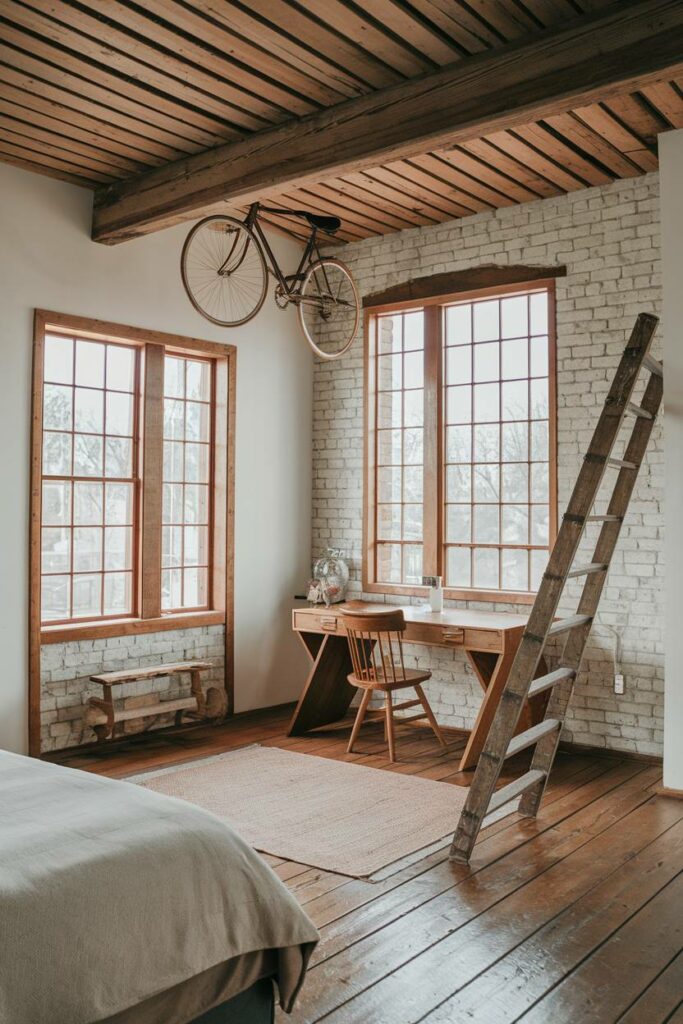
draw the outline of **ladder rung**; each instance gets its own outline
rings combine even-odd
[[[660,377],[663,376],[663,364],[650,355],[646,355],[643,359],[642,365],[650,372],[655,374]]]
[[[560,619],[552,623],[548,630],[548,636],[559,634],[573,629],[579,626],[584,625],[592,621],[592,616],[581,614],[571,616]]]
[[[485,816],[487,816],[517,797],[522,795],[526,791],[545,779],[546,773],[541,770],[535,769],[527,772],[512,782],[496,790],[491,799]]]
[[[567,573],[567,578],[573,578],[607,570],[609,566],[605,563],[595,563],[579,564]]]
[[[395,718],[395,722],[399,724],[405,724],[426,718],[428,717],[425,711],[417,714],[406,716],[402,716]]]
[[[511,741],[504,756],[506,759],[512,757],[522,751],[538,742],[543,737],[561,729],[561,722],[557,719],[551,718],[542,721],[517,735]]]
[[[636,403],[629,402],[626,407],[625,411],[637,417],[653,420],[653,414]]]
[[[532,683],[528,692],[528,697],[532,697],[551,688],[561,682],[574,678],[575,674],[575,670],[568,668],[560,668],[537,678]]]
[[[562,529],[552,553],[529,620],[539,626],[524,629],[521,646],[495,714],[493,727],[481,755],[468,798],[453,838],[450,858],[468,863],[482,824],[490,824],[492,811],[498,816],[517,810],[516,798],[526,794],[521,805],[522,814],[536,815],[562,734],[565,699],[572,687],[597,611],[600,595],[620,529],[628,511],[630,491],[660,406],[663,364],[648,353],[658,318],[643,312],[639,314],[606,397],[571,498],[563,516]],[[565,684],[565,691],[554,692],[548,717],[512,737],[524,700],[545,693],[546,698],[557,684]],[[587,577],[587,589],[574,614],[554,620],[558,593],[570,578]],[[544,645],[557,634],[562,634],[569,645],[556,669],[533,679]],[[528,772],[496,791],[502,766],[518,752],[536,749]],[[615,526],[613,530],[602,528],[593,560],[582,565],[576,551],[586,526],[593,523]],[[607,466],[624,472],[616,481],[616,490],[604,504],[596,501],[597,488]],[[614,447],[625,413],[637,418],[634,432],[625,450]],[[636,378],[642,369],[649,373],[644,398],[635,397]],[[625,493],[621,494],[618,481],[630,481]],[[595,590],[588,574],[599,574]],[[598,514],[599,509],[619,511]],[[624,458],[611,458],[612,454],[622,454]]]

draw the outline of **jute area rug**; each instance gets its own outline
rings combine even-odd
[[[221,818],[257,850],[296,862],[354,877],[367,877],[404,857],[452,835],[467,794],[468,788],[290,751],[254,745],[189,764],[136,776],[129,780],[152,790],[193,803]],[[515,809],[510,804],[501,816]]]

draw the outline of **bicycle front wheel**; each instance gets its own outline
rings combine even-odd
[[[333,258],[323,258],[309,266],[304,278],[297,301],[300,326],[313,351],[323,360],[332,360],[340,357],[349,349],[356,336],[360,319],[360,302],[356,286],[350,271],[342,262]]]
[[[183,247],[181,258],[181,276],[187,294],[194,308],[208,320],[221,326],[234,327],[245,323],[253,318],[263,305],[267,289],[267,272],[265,259],[257,239],[243,222],[228,216],[212,216],[200,221],[189,233]]]

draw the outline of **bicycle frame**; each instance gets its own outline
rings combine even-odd
[[[286,300],[298,304],[306,304],[320,306],[322,302],[321,298],[305,297],[301,295],[301,289],[307,267],[313,263],[312,257],[314,253],[318,262],[322,259],[317,243],[317,228],[313,225],[296,273],[284,276],[258,219],[260,211],[291,216],[293,212],[285,209],[266,207],[254,202],[250,207],[243,224],[251,231],[264,254],[266,269],[276,278]],[[227,267],[233,257],[234,245],[218,272],[227,272]],[[230,274],[240,266],[245,257],[247,249],[246,244],[235,265],[231,269]],[[330,288],[328,277],[323,266],[323,276],[328,289]]]
[[[181,255],[181,275],[185,289],[195,309],[213,323],[228,327],[240,326],[253,318],[262,307],[267,295],[268,276],[275,278],[274,300],[282,311],[291,303],[296,308],[301,330],[316,356],[325,360],[334,359],[345,353],[353,342],[360,320],[361,302],[350,269],[339,259],[322,255],[318,243],[319,232],[335,231],[341,223],[335,218],[263,205],[257,202],[250,205],[245,217],[239,220],[227,215],[210,216],[196,223],[186,238]],[[289,274],[283,273],[259,219],[261,212],[266,226],[269,213],[274,218],[296,216],[308,219],[309,229],[296,272]],[[333,338],[325,336],[322,348],[318,336],[320,325],[328,333],[336,330],[341,339],[338,350],[332,351],[327,343]],[[204,231],[222,232],[223,239],[210,235],[202,241]],[[203,281],[191,278],[198,268],[203,274]],[[195,258],[194,238],[199,237],[199,252]],[[235,295],[242,297],[235,309]],[[249,238],[257,251],[253,256]],[[243,268],[248,258],[248,269]]]
[[[266,255],[268,268],[275,277],[287,298],[292,299],[297,295],[297,287],[303,279],[305,269],[312,260],[313,253],[320,261],[321,255],[317,246],[317,228],[312,226],[310,235],[296,271],[293,275],[283,275],[258,219],[260,212],[291,216],[291,210],[261,206],[258,202],[250,206],[245,223],[257,237]]]

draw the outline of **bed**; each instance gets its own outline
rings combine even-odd
[[[0,751],[0,1023],[9,1024],[271,1024],[275,982],[283,1010],[291,1010],[318,936],[314,926],[265,862],[219,819],[197,807],[133,785]]]

